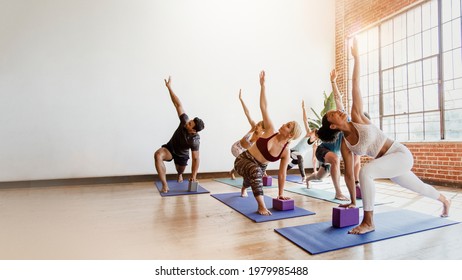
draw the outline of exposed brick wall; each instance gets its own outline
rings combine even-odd
[[[336,67],[338,75],[337,81],[339,88],[342,92],[347,92],[347,50],[345,44],[347,37],[384,19],[395,14],[409,6],[426,1],[418,0],[336,0]],[[462,142],[442,142],[420,143],[403,143],[412,151],[414,158],[414,165],[413,170],[417,176],[425,181],[435,184],[462,186]],[[363,162],[369,161],[364,157]]]
[[[461,185],[462,179],[462,143],[448,142],[435,142],[433,143],[403,143],[412,151],[414,158],[414,163],[413,172],[419,177],[432,182],[443,182],[449,184],[457,184]]]

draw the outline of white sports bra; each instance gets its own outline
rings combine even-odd
[[[373,158],[377,158],[376,157],[387,140],[388,138],[379,128],[372,124],[362,124],[351,122],[357,130],[359,138],[357,143],[354,145],[350,144],[346,138],[345,143],[352,152],[357,155],[367,155]]]

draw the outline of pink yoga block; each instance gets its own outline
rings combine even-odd
[[[273,199],[273,209],[279,210],[282,211],[290,210],[294,210],[294,200],[292,199],[286,200],[282,200],[274,198]]]
[[[263,186],[272,186],[272,177],[270,176],[263,176]]]
[[[335,227],[344,227],[358,224],[359,222],[359,208],[349,208],[339,207],[335,207],[333,208],[332,221],[332,225]]]
[[[356,185],[356,198],[358,199],[362,199],[361,189],[360,189],[359,185]]]

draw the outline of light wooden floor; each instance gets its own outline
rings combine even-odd
[[[335,204],[301,195],[285,192],[294,199],[297,206],[316,212],[317,215],[256,224],[207,194],[167,197],[161,197],[151,181],[132,183],[16,188],[0,189],[0,259],[23,260],[50,259],[54,260],[111,259],[159,259],[164,260],[183,259],[251,260],[284,259],[309,260],[352,259],[356,260],[369,259],[379,260],[390,259],[398,260],[405,259],[462,259],[462,224],[442,228],[317,255],[310,255],[275,232],[275,228],[330,221],[332,208]],[[417,195],[387,182],[380,182],[377,186],[377,199],[390,199],[395,203],[376,207],[376,213],[398,208],[413,210],[438,217],[442,207],[439,203]],[[452,200],[451,220],[462,221],[462,188],[437,187]],[[240,189],[208,179],[201,181],[201,185],[212,193],[236,192]],[[265,194],[271,196],[276,195],[276,189],[266,189]],[[329,185],[318,186],[324,188],[333,188]]]

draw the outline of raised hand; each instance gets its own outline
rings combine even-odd
[[[170,88],[171,78],[169,75],[168,80],[166,79],[164,79],[165,85],[168,87],[166,88]]]
[[[356,37],[355,39],[354,37],[353,42],[351,49],[351,53],[354,58],[357,58],[359,56],[358,43]]]
[[[260,85],[263,86],[265,82],[265,71],[261,71],[260,74]]]
[[[337,76],[336,71],[334,68],[330,73],[330,78],[331,82],[336,82]]]

